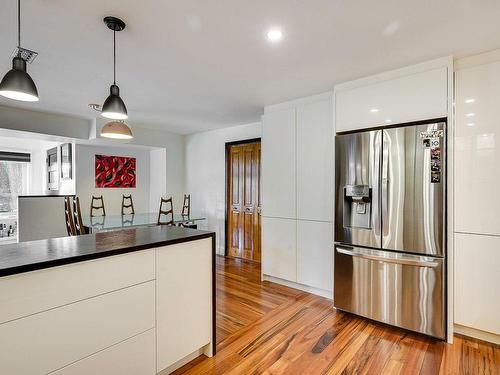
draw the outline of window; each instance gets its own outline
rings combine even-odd
[[[30,159],[30,155],[26,154],[7,152],[0,152],[0,217],[4,215],[1,214],[17,212],[17,199],[19,195],[24,195],[28,194],[28,183],[29,185],[28,171]]]

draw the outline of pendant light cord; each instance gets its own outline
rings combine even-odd
[[[113,83],[116,84],[116,30],[113,30],[113,79],[114,79]]]
[[[22,1],[18,0],[18,46],[20,49],[21,45],[21,9],[21,2]],[[17,53],[20,54],[20,52]]]

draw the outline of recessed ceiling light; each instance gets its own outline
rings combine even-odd
[[[271,28],[267,33],[267,39],[271,42],[276,42],[280,41],[283,37],[283,33],[281,29],[279,28]]]
[[[467,126],[471,127],[475,126],[475,123],[468,123]]]
[[[466,99],[465,102],[466,104],[470,104],[475,102],[475,99],[473,98],[468,98],[470,99]]]
[[[466,117],[474,117],[475,115],[475,113],[468,113],[467,112]]]
[[[371,114],[372,113],[376,113],[379,112],[379,109],[377,108],[374,108],[370,109]]]
[[[391,119],[387,119],[386,118],[385,123],[390,123],[393,121]]]

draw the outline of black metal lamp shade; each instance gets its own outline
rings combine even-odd
[[[0,83],[0,95],[11,99],[30,102],[38,101],[39,99],[37,88],[34,82],[26,70],[26,61],[22,58],[18,56],[13,58],[13,68],[5,75]]]
[[[119,120],[124,120],[128,118],[128,115],[126,107],[123,101],[119,95],[119,87],[113,83],[110,88],[110,94],[103,104],[102,111],[102,116],[110,119]]]

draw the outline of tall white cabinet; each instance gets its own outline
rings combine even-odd
[[[262,147],[262,256],[263,278],[286,284],[331,298],[333,278],[333,209],[334,171],[333,148],[333,93],[326,93],[316,96],[267,107],[263,118]]]
[[[455,81],[456,95],[455,99],[456,121],[455,155],[455,262],[454,266],[455,282],[455,302],[454,306],[456,331],[468,335],[500,344],[500,291],[498,284],[500,269],[500,203],[496,196],[500,179],[500,154],[499,150],[500,128],[500,108],[498,104],[500,96],[500,50],[459,60],[455,64]]]

